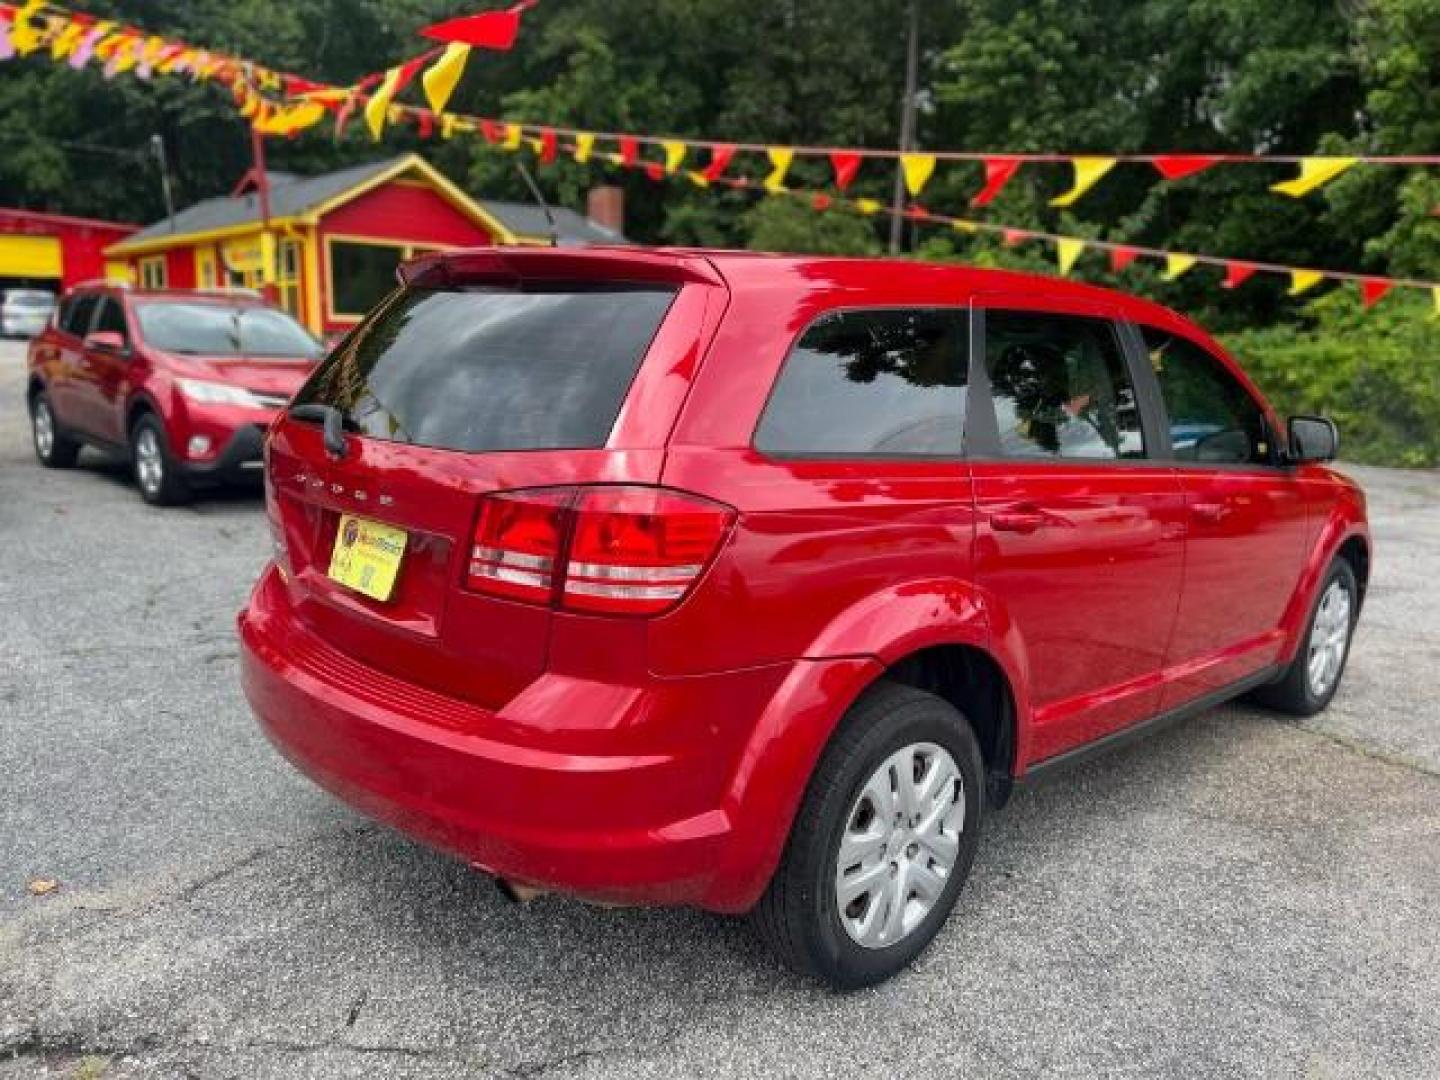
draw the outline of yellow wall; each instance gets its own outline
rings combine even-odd
[[[0,276],[46,278],[60,278],[62,274],[62,251],[59,238],[51,236],[0,235]]]

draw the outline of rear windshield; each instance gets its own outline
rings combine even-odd
[[[531,290],[481,288],[458,290],[412,288],[396,292],[338,346],[293,401],[322,403],[340,409],[348,428],[370,437],[464,452],[603,447],[641,360],[676,293],[671,289],[606,286]]]
[[[136,302],[135,308],[142,335],[147,343],[165,351],[182,354],[258,358],[315,358],[321,351],[319,343],[287,313],[261,306],[164,300]]]

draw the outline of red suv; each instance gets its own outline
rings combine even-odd
[[[344,800],[497,876],[513,895],[552,889],[607,903],[693,904],[719,912],[750,912],[785,961],[843,988],[882,980],[916,956],[943,923],[969,870],[983,816],[1019,781],[1104,743],[1248,691],[1292,713],[1316,712],[1335,694],[1366,585],[1370,556],[1362,492],[1327,466],[1337,439],[1327,420],[1278,418],[1223,350],[1185,320],[1153,304],[1062,280],[918,263],[682,251],[502,250],[427,256],[310,379],[268,437],[267,504],[276,551],[239,620],[245,691],[267,734],[295,765]]]
[[[191,291],[137,291],[115,284],[78,287],[63,299],[51,321],[29,346],[28,397],[35,451],[42,464],[56,469],[73,466],[83,443],[130,458],[142,498],[155,505],[185,502],[195,486],[233,480],[260,470],[262,432],[315,367],[320,345],[288,314],[268,306],[251,294]]]

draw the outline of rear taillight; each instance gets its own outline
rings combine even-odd
[[[693,495],[650,486],[600,486],[542,489],[489,495],[482,501],[467,577],[467,587],[486,593],[535,602],[550,602],[570,610],[616,614],[657,614],[677,604],[698,579],[724,539],[735,513],[728,507]]]

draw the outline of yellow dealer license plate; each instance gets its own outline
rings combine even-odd
[[[405,530],[346,514],[340,517],[328,575],[332,580],[379,601],[388,601],[393,590],[407,542]]]

